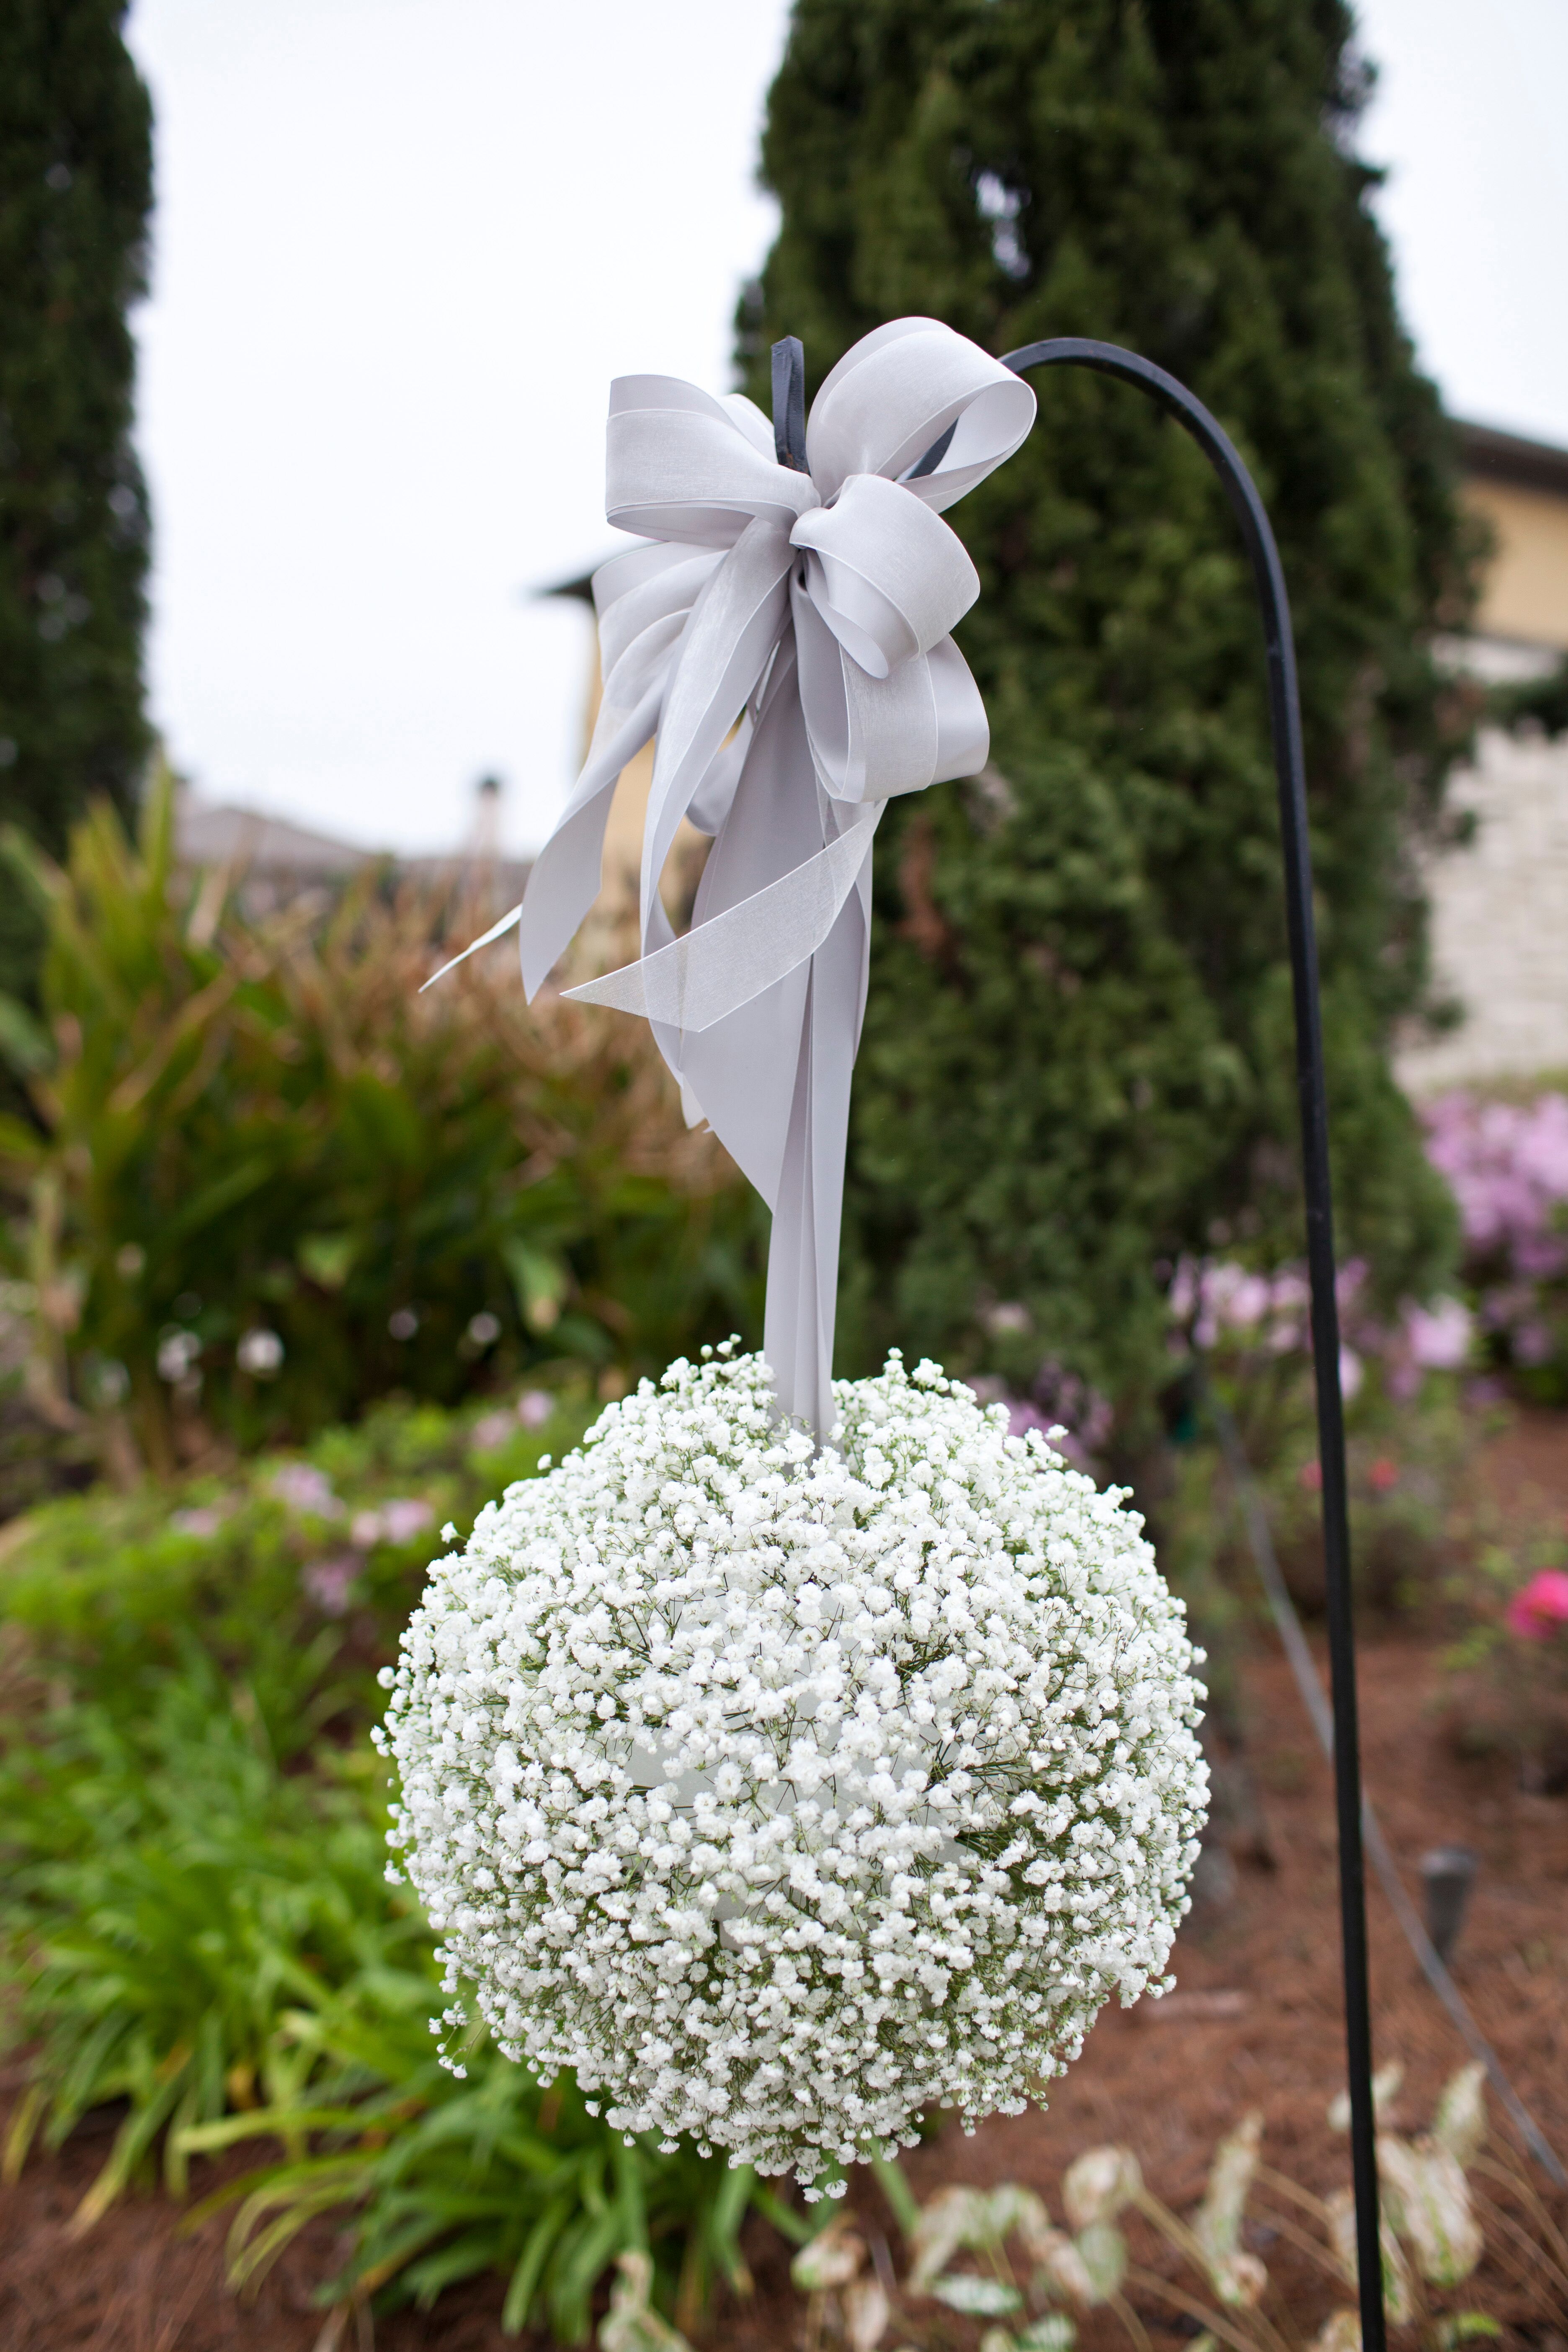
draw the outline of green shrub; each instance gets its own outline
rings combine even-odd
[[[13,1272],[26,1283],[35,1339],[30,1381],[62,1417],[96,1416],[106,1445],[165,1473],[216,1433],[242,1448],[332,1424],[395,1389],[449,1402],[475,1384],[532,1364],[574,1360],[620,1380],[752,1321],[762,1221],[754,1200],[710,1137],[690,1135],[644,1026],[546,998],[529,1012],[509,960],[463,971],[422,997],[444,928],[472,913],[369,878],[335,902],[249,914],[224,874],[183,876],[174,867],[168,780],[151,794],[138,845],[104,807],[76,831],[67,870],[12,838],[11,853],[47,910],[49,936],[43,986],[52,1045],[16,1018],[0,1034],[26,1062],[41,1135],[12,1121],[0,1137],[0,1171],[28,1201],[13,1239]]]
[[[445,2286],[479,2272],[500,2271],[509,2279],[502,2325],[513,2330],[535,2315],[563,2342],[584,2340],[594,2286],[622,2252],[650,2248],[665,2256],[664,2286],[689,2325],[715,2277],[743,2292],[749,2284],[737,2238],[758,2186],[751,2170],[698,2156],[688,2147],[662,2156],[652,2134],[629,2146],[588,2111],[569,2077],[545,2089],[481,2040],[467,2048],[458,2074],[436,2060],[429,2030],[434,1969],[383,1970],[370,2000],[357,1985],[291,2020],[293,2035],[323,2067],[305,2097],[183,2133],[184,2153],[227,2148],[256,2138],[311,2139],[311,2151],[287,2156],[223,2188],[201,2210],[238,2206],[229,2242],[231,2279],[240,2286],[255,2282],[293,2234],[322,2212],[353,2216],[353,2250],[342,2271],[321,2289],[323,2302],[363,2294],[394,2281],[393,2300],[415,2299],[426,2308]]]
[[[328,1982],[343,1986],[386,1967],[395,1951],[425,1942],[418,1924],[388,1905],[381,1843],[361,1804],[334,1801],[330,1781],[282,1773],[248,1688],[231,1693],[215,1663],[193,1647],[178,1669],[162,1675],[145,1717],[133,1725],[102,1701],[70,1704],[9,1747],[0,1781],[7,1867],[3,1915],[19,1969],[18,2030],[39,2043],[35,2079],[6,2154],[14,2171],[36,2121],[56,2147],[89,2107],[122,2098],[128,2105],[108,2159],[83,2203],[82,2220],[95,2219],[136,2175],[161,2137],[169,2186],[184,2189],[180,2128],[223,2115],[232,2098],[288,2100],[315,2069],[289,2030],[288,2012]]]
[[[958,635],[988,703],[994,769],[889,804],[878,841],[872,976],[853,1108],[841,1320],[843,1369],[876,1364],[889,1340],[1005,1377],[1020,1394],[1052,1366],[1093,1383],[1118,1406],[1122,1444],[1165,1374],[1161,1263],[1239,1240],[1278,1262],[1300,1247],[1290,999],[1261,631],[1243,548],[1211,468],[1182,432],[1129,387],[1068,368],[1036,376],[1041,415],[1025,447],[952,513],[984,590]],[[933,314],[997,353],[1053,335],[1130,344],[1193,385],[1240,446],[1276,524],[1300,647],[1342,1238],[1372,1260],[1379,1290],[1424,1297],[1453,1254],[1453,1215],[1388,1067],[1391,1025],[1423,1000],[1424,915],[1409,843],[1431,818],[1467,714],[1431,661],[1432,630],[1463,625],[1466,550],[1452,449],[1433,388],[1416,374],[1352,133],[1365,84],[1337,0],[797,0],[763,138],[763,176],[781,203],[780,232],[740,324],[748,389],[766,401],[770,341],[801,335],[813,390],[855,339],[897,315]]]
[[[14,2178],[36,2129],[57,2147],[91,2105],[127,2103],[108,2158],[78,2210],[85,2227],[148,2167],[161,2142],[165,2186],[184,2196],[192,2156],[262,2137],[281,2142],[286,2154],[210,2200],[241,2202],[231,2246],[235,2284],[252,2282],[308,2220],[342,2209],[353,2238],[346,2265],[321,2289],[324,2302],[380,2288],[385,2300],[432,2300],[446,2284],[487,2269],[508,2273],[507,2324],[544,2317],[563,2341],[582,2340],[595,2284],[620,2252],[675,2240],[688,2303],[718,2273],[744,2284],[736,2235],[751,2200],[752,2176],[688,2152],[662,2158],[651,2137],[628,2150],[564,2080],[550,2090],[477,2041],[459,2076],[441,2065],[429,2027],[442,1999],[428,1930],[385,1881],[384,1815],[365,1802],[375,1760],[361,1748],[305,1775],[280,1772],[258,1710],[197,1651],[161,1678],[148,1713],[132,1727],[101,1701],[68,1706],[7,1757],[0,1780],[7,1878],[1,1911],[17,1973],[17,2030],[37,2042],[34,2079],[10,2135],[5,2168]]]
[[[380,1707],[373,1679],[416,1601],[439,1528],[453,1521],[467,1529],[483,1502],[536,1469],[542,1450],[563,1451],[581,1435],[593,1409],[582,1393],[529,1390],[520,1401],[531,1426],[508,1403],[458,1412],[389,1401],[353,1427],[326,1432],[302,1454],[264,1456],[167,1487],[148,1480],[126,1495],[103,1487],[47,1505],[7,1528],[0,1543],[0,1622],[13,1678],[49,1681],[81,1704],[100,1703],[132,1720],[161,1675],[195,1645],[253,1692],[276,1754],[286,1759],[308,1745],[322,1724],[349,1707],[363,1721]]]
[[[68,826],[97,794],[133,807],[147,749],[141,665],[149,535],[147,499],[132,440],[136,352],[128,314],[146,290],[147,226],[153,199],[152,100],[121,35],[127,0],[17,0],[0,13],[0,813],[53,852],[63,851]],[[31,999],[43,940],[35,910],[12,877],[0,867],[0,989]],[[12,1095],[0,1068],[0,1102]]]
[[[471,2036],[458,2076],[441,2065],[430,2027],[444,2000],[429,1934],[406,1894],[387,1883],[381,1767],[363,1735],[381,1703],[374,1675],[392,1652],[445,1520],[468,1525],[480,1503],[582,1433],[588,1403],[525,1391],[521,1405],[449,1414],[431,1406],[384,1406],[298,1456],[257,1459],[228,1475],[60,1501],[12,1526],[0,1558],[0,1927],[13,2035],[32,2045],[31,2074],[5,2155],[14,2177],[36,2136],[57,2147],[89,2107],[125,2103],[108,2157],[80,2207],[84,2225],[159,2162],[167,2187],[184,2195],[192,2158],[260,2138],[282,2153],[216,2196],[239,2205],[230,2242],[234,2283],[254,2281],[306,2221],[336,2210],[349,2227],[349,2252],[321,2297],[430,2301],[452,2280],[491,2269],[508,2275],[507,2326],[542,2320],[563,2341],[582,2339],[596,2281],[623,2252],[650,2252],[667,2299],[692,2317],[714,2277],[744,2286],[737,2234],[752,2200],[772,2203],[750,2173],[611,2133],[564,2078],[547,2089]]]

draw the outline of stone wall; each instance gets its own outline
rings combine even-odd
[[[1559,1074],[1568,1070],[1568,736],[1555,740],[1486,729],[1479,737],[1476,765],[1456,774],[1449,787],[1449,808],[1474,814],[1474,839],[1430,858],[1426,877],[1432,906],[1434,964],[1438,991],[1461,1002],[1466,1015],[1457,1030],[1411,1045],[1397,1057],[1401,1081],[1418,1096],[1457,1084]]]

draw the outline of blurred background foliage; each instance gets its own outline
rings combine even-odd
[[[38,1023],[13,1000],[0,1038],[25,1077],[34,1118],[0,1127],[0,1168],[18,1205],[10,1237],[12,1297],[27,1309],[30,1395],[56,1427],[91,1426],[109,1467],[167,1472],[216,1438],[244,1448],[352,1417],[390,1390],[447,1401],[531,1364],[564,1360],[593,1368],[609,1392],[695,1345],[753,1325],[766,1218],[710,1137],[686,1129],[675,1089],[639,1026],[544,994],[530,1010],[504,952],[420,992],[447,938],[483,928],[476,900],[374,877],[254,916],[234,875],[175,870],[167,777],[151,790],[136,841],[105,804],[78,827],[64,867],[13,833],[6,849],[47,928]]]
[[[150,98],[120,36],[125,0],[11,0],[0,16],[0,812],[56,856],[63,856],[69,825],[100,795],[129,814],[136,803],[150,740],[142,705],[142,650],[149,532],[146,493],[132,438],[135,355],[128,312],[146,284],[146,238],[153,197],[153,131]],[[43,934],[37,904],[10,869],[0,870],[0,991],[33,1002]],[[9,1072],[0,1068],[0,1102],[15,1098]]]
[[[582,1380],[474,1410],[388,1404],[292,1458],[266,1457],[178,1486],[61,1500],[13,1525],[0,1551],[0,1937],[7,2038],[26,2052],[2,2168],[14,2179],[36,2143],[57,2147],[90,2110],[110,2123],[105,2158],[75,2217],[84,2228],[122,2194],[156,2179],[184,2198],[194,2161],[244,2145],[252,2165],[210,2198],[236,2208],[229,2251],[234,2284],[254,2283],[307,2222],[331,2213],[343,2231],[319,2300],[387,2309],[489,2270],[505,2274],[507,2331],[541,2324],[561,2343],[584,2340],[595,2285],[623,2252],[651,2252],[662,2301],[694,2326],[716,2279],[746,2289],[738,2232],[758,2197],[804,2237],[808,2228],[742,2168],[622,2139],[587,2112],[573,2083],[542,2085],[470,2033],[457,2074],[442,2067],[429,2021],[444,2005],[431,1934],[408,1897],[386,1882],[384,1776],[365,1736],[382,1704],[376,1679],[420,1591],[440,1520],[466,1531],[481,1502],[580,1436],[592,1409]]]

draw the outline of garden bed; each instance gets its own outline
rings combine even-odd
[[[1262,1655],[1247,1679],[1263,1835],[1248,1831],[1229,1908],[1194,1920],[1177,1946],[1178,1990],[1163,2004],[1107,2013],[1046,2113],[992,2122],[971,2140],[949,2129],[905,2162],[921,2197],[947,2181],[1027,2183],[1059,2214],[1061,2172],[1088,2146],[1120,2139],[1136,2151],[1152,2187],[1180,2211],[1198,2199],[1213,2146],[1249,2106],[1264,2111],[1266,2158],[1311,2189],[1330,2189],[1348,2178],[1345,2144],[1327,2128],[1323,2110],[1339,2084],[1341,2039],[1331,1783],[1282,1662]],[[1503,1760],[1461,1760],[1447,1736],[1440,1652],[1405,1638],[1370,1643],[1362,1654],[1366,1779],[1396,1853],[1408,1867],[1429,1844],[1465,1842],[1481,1857],[1476,1893],[1454,1966],[1457,1979],[1524,2097],[1559,2148],[1568,2147],[1568,1802],[1522,1792]],[[307,2233],[279,2263],[253,2305],[237,2302],[222,2284],[223,2221],[183,2238],[178,2209],[157,2198],[125,2201],[83,2239],[70,2236],[68,2217],[102,2156],[81,2133],[54,2158],[37,2158],[0,2200],[0,2338],[16,2352],[312,2351],[322,2329],[310,2288],[331,2264],[333,2231]],[[1398,2116],[1424,2123],[1443,2080],[1465,2056],[1375,1890],[1371,1898],[1376,2048],[1407,2067]],[[759,2289],[752,2303],[714,2309],[704,2336],[738,2352],[784,2352],[800,2337],[805,2305],[787,2285],[787,2250],[755,2219],[747,2239]],[[378,2323],[374,2341],[387,2352],[500,2352],[500,2281],[451,2292],[427,2317],[405,2311]],[[1549,2352],[1552,2314],[1514,2285],[1490,2252],[1465,2298],[1508,2323],[1505,2343]],[[1309,2332],[1337,2298],[1300,2257],[1256,2231],[1253,2239]],[[888,2332],[889,2347],[917,2334],[966,2346],[979,2327],[922,2302]],[[1196,2331],[1144,2293],[1133,2296],[1156,2347],[1179,2345]],[[853,2200],[903,2268],[898,2236],[879,2198],[856,2181]],[[1084,2352],[1126,2340],[1105,2313],[1079,2323]],[[1558,1465],[1533,1445],[1530,1467],[1542,1487]],[[1138,2251],[1150,2268],[1163,2266],[1152,2238]]]

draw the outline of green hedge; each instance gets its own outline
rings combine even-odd
[[[149,740],[142,709],[142,650],[149,530],[146,494],[132,440],[135,356],[128,312],[145,289],[146,231],[153,194],[151,100],[121,37],[125,0],[9,0],[0,17],[0,814],[57,856],[93,795],[107,795],[126,813],[134,806]],[[0,989],[32,1000],[43,939],[37,910],[13,875],[0,869]]]
[[[892,803],[879,835],[872,986],[855,1093],[844,1277],[844,1360],[874,1364],[889,1340],[1028,1386],[1061,1366],[1118,1401],[1124,1433],[1164,1378],[1162,1282],[1180,1253],[1240,1245],[1268,1261],[1300,1252],[1291,1013],[1260,629],[1243,547],[1207,462],[1173,424],[1127,386],[1067,369],[1037,379],[1041,415],[1026,447],[951,513],[983,580],[959,638],[987,699],[994,754],[987,778]],[[763,133],[763,179],[781,203],[780,233],[740,320],[748,389],[766,403],[768,343],[801,335],[813,388],[855,338],[898,314],[932,314],[998,353],[1054,334],[1129,344],[1188,382],[1215,412],[1252,468],[1279,533],[1300,653],[1342,1242],[1372,1258],[1385,1296],[1424,1295],[1452,1257],[1453,1215],[1388,1067],[1391,1027],[1423,1001],[1425,917],[1410,845],[1430,821],[1469,713],[1433,667],[1432,631],[1463,625],[1467,558],[1449,435],[1405,334],[1353,132],[1365,83],[1334,0],[798,0]]]
[[[394,1390],[446,1402],[530,1366],[574,1361],[618,1382],[756,1321],[765,1213],[708,1136],[691,1136],[643,1025],[545,998],[530,1013],[508,955],[419,994],[447,929],[483,923],[479,911],[371,877],[328,907],[304,900],[273,914],[251,914],[230,877],[176,869],[167,778],[151,793],[136,843],[102,805],[74,835],[68,868],[55,866],[13,835],[10,850],[48,919],[42,1028],[14,1003],[0,1039],[29,1070],[37,1131],[14,1120],[0,1127],[0,1173],[13,1187],[12,1270],[32,1308],[32,1389],[61,1422],[83,1414],[101,1424],[106,1461],[128,1452],[165,1473],[216,1434],[244,1448],[331,1425]]]

